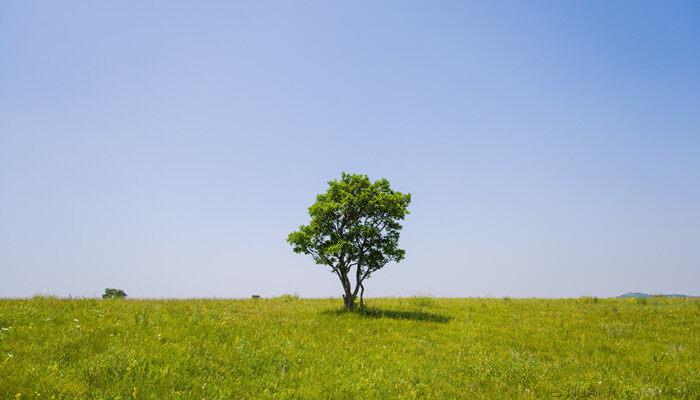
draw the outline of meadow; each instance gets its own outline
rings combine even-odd
[[[700,395],[700,301],[696,299],[602,299],[594,298],[558,299],[439,299],[427,297],[368,299],[368,309],[360,313],[340,312],[340,299],[299,299],[291,295],[272,299],[248,300],[118,300],[37,298],[0,300],[0,399],[324,399],[496,399],[567,398],[629,399],[660,398],[699,399]]]

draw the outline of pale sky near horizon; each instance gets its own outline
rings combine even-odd
[[[613,296],[628,292],[700,294],[700,3],[691,1],[493,2],[320,1],[314,2],[100,2],[4,1],[0,3],[0,297],[40,294],[97,296],[107,287],[123,288],[132,297],[240,297],[293,293],[309,297],[340,296],[338,279],[305,256],[294,254],[285,242],[286,234],[308,220],[306,209],[329,180],[346,171],[388,178],[397,190],[412,193],[413,199],[401,242],[407,253],[405,261],[382,270],[365,285],[367,296],[502,296],[527,297]]]

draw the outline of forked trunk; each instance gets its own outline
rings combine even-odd
[[[341,274],[339,275],[344,291],[343,299],[344,301],[344,305],[345,309],[350,310],[355,309],[355,300],[356,296],[353,293],[351,289],[351,284],[346,274]]]
[[[344,305],[345,309],[350,310],[354,310],[355,308],[355,300],[352,295],[351,293],[345,293],[347,294],[343,295]]]

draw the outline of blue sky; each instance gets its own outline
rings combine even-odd
[[[346,170],[389,179],[397,190],[413,193],[413,201],[402,239],[407,259],[380,272],[365,285],[369,296],[428,294],[439,296],[613,296],[629,291],[700,293],[700,7],[697,2],[480,2],[92,2],[4,1],[0,6],[0,297],[42,294],[97,296],[106,287],[117,287],[136,297],[242,297],[296,292],[303,296],[338,296],[341,288],[335,277],[303,256],[294,254],[284,240],[288,232],[307,221],[306,209],[329,180]]]

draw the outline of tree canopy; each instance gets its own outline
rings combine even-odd
[[[343,173],[340,179],[329,181],[327,192],[317,195],[316,201],[308,210],[311,220],[308,225],[303,225],[288,235],[287,241],[292,245],[294,252],[311,255],[317,264],[329,267],[332,273],[336,274],[340,280],[344,291],[343,299],[346,308],[354,309],[359,291],[361,306],[363,303],[364,281],[377,271],[392,261],[399,262],[405,257],[405,250],[399,248],[399,238],[402,227],[401,222],[408,213],[411,195],[392,190],[388,180],[382,178],[372,182],[367,175]]]

